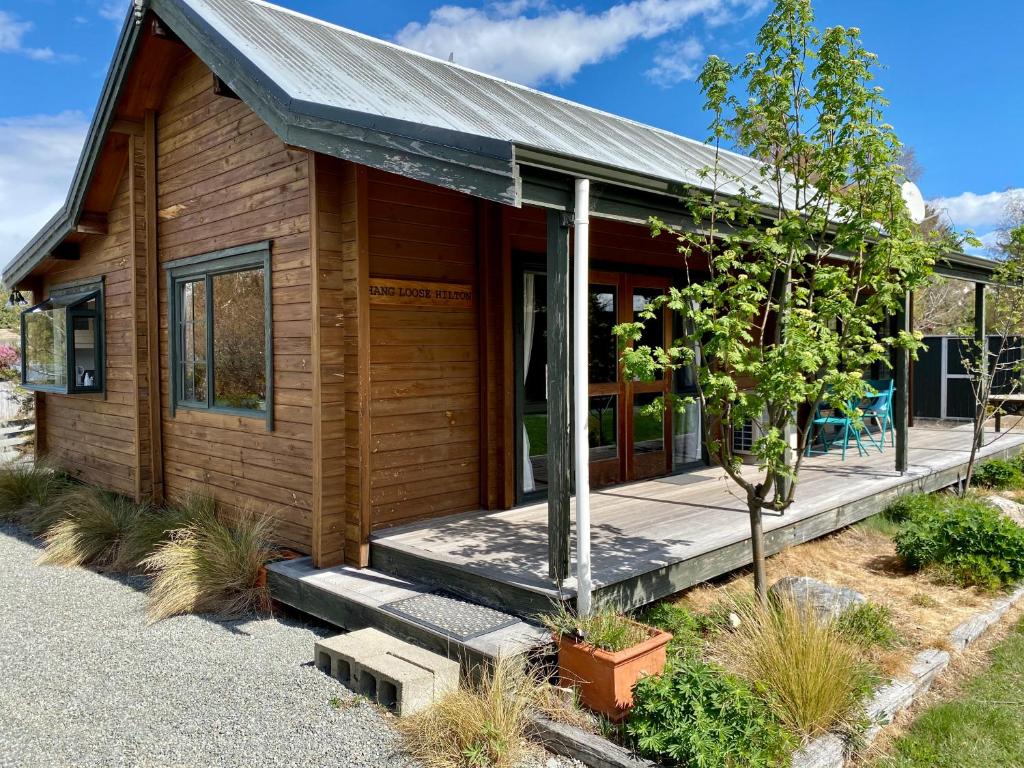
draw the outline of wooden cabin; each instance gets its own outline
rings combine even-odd
[[[39,451],[82,480],[138,498],[164,499],[207,488],[227,510],[253,510],[274,517],[281,542],[312,555],[317,566],[369,564],[371,535],[397,525],[479,510],[504,510],[546,497],[568,516],[570,448],[564,438],[572,370],[567,336],[575,180],[589,180],[589,343],[590,483],[599,487],[685,472],[702,462],[699,412],[652,422],[641,408],[668,389],[683,393],[692,383],[685,374],[645,384],[623,379],[610,330],[682,277],[672,238],[652,239],[645,223],[651,213],[682,221],[679,197],[711,160],[708,146],[394,46],[257,0],[147,0],[127,19],[65,206],[3,271],[4,282],[34,297],[24,317],[24,384],[36,392]],[[651,344],[663,344],[673,335],[673,317],[649,329]],[[949,272],[970,278],[984,270],[965,256]],[[735,172],[757,168],[752,160],[728,156]]]

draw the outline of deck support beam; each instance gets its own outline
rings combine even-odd
[[[572,446],[570,430],[570,322],[569,251],[570,215],[565,212],[549,210],[547,216],[547,329],[548,383],[548,512],[549,576],[560,585],[567,577],[569,572],[570,507]]]
[[[902,474],[907,471],[909,447],[908,440],[909,421],[910,351],[904,347],[900,346],[895,349],[895,384],[893,396],[893,415],[895,431],[895,469]],[[896,314],[896,332],[910,332],[912,323],[911,304],[911,295],[909,291],[904,297]]]

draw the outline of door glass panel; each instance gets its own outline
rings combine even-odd
[[[641,337],[635,344],[635,348],[644,346],[654,349],[665,346],[663,313],[664,309],[659,309],[656,320],[645,320]],[[640,315],[654,298],[663,295],[661,290],[650,288],[634,288],[632,298],[633,322],[640,322],[644,319]],[[657,371],[654,378],[660,381],[663,377],[663,372]]]
[[[616,288],[612,286],[591,284],[589,295],[589,380],[590,384],[613,383],[617,381],[618,364],[617,343],[612,331],[617,322],[617,303]]]
[[[700,409],[697,403],[686,404],[681,414],[678,410],[673,414],[673,469],[679,469],[687,465],[701,460],[701,432]]]
[[[524,382],[521,486],[524,494],[547,489],[547,348],[546,279],[543,273],[525,272],[523,278],[523,301],[522,354]]]
[[[633,448],[634,454],[640,454],[660,451],[664,450],[664,413],[654,412],[656,402],[662,397],[660,393],[637,393],[633,398]]]
[[[618,454],[617,448],[618,398],[615,394],[589,397],[589,429],[590,457],[591,461],[599,461],[616,458]]]

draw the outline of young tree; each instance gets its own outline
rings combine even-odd
[[[1022,336],[1024,332],[1024,255],[1024,222],[1007,230],[1001,239],[999,247],[1004,259],[992,277],[996,286],[992,293],[992,311],[986,313],[986,332],[983,338],[964,339],[960,345],[961,362],[970,382],[976,405],[973,421],[972,442],[966,473],[960,489],[963,496],[969,490],[978,453],[984,443],[985,425],[991,411],[1003,410],[1011,399],[1021,394],[1024,383],[1024,361],[1022,357]],[[965,328],[961,334],[968,338],[969,330]]]
[[[908,292],[926,281],[936,253],[911,223],[901,196],[900,144],[882,114],[886,102],[872,80],[877,58],[863,47],[857,28],[815,29],[810,0],[779,0],[757,36],[758,51],[736,66],[712,56],[698,78],[711,116],[709,143],[716,147],[715,162],[703,172],[710,191],[687,199],[693,225],[675,233],[686,281],[649,305],[645,321],[665,307],[683,318],[684,334],[667,349],[640,346],[642,322],[618,326],[626,374],[648,380],[658,372],[694,365],[698,384],[696,397],[675,402],[678,409],[696,400],[703,410],[705,446],[744,495],[749,512],[756,588],[760,600],[767,600],[762,516],[765,510],[781,514],[791,505],[816,409],[823,402],[854,417],[867,388],[863,373],[873,363],[887,364],[894,346],[914,350],[919,343],[912,334],[883,332],[887,319],[903,305]],[[734,431],[753,424],[755,467],[745,467],[732,442]],[[763,161],[758,176],[736,177],[726,144]],[[655,236],[669,230],[662,222],[652,221]]]

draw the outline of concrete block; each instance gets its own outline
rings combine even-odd
[[[458,662],[370,628],[317,641],[314,646],[314,661],[318,669],[338,680],[352,690],[401,715],[407,715],[421,710],[440,697],[456,689],[459,683],[460,668]]]

